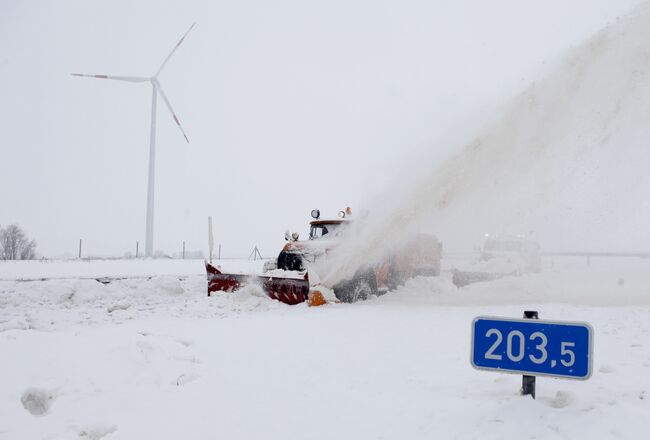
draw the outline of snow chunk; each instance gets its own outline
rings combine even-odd
[[[131,303],[124,301],[119,301],[107,307],[107,313],[111,313],[118,310],[126,310],[131,307]]]
[[[571,404],[573,400],[572,394],[567,391],[557,391],[555,398],[551,402],[551,406],[555,408],[563,408]]]
[[[57,394],[53,391],[40,388],[27,388],[24,392],[21,398],[21,402],[24,408],[34,416],[38,416],[46,414],[49,410]]]

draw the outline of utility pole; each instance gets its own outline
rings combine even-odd
[[[208,235],[209,253],[210,263],[212,263],[212,258],[214,243],[213,237],[212,222],[212,217],[208,215]]]

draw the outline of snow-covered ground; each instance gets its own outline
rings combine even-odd
[[[541,273],[455,288],[447,271],[440,278],[416,278],[397,291],[362,303],[328,305],[323,307],[289,306],[265,298],[254,285],[236,293],[207,298],[202,262],[146,261],[139,271],[124,262],[103,263],[102,276],[124,275],[123,267],[131,267],[130,276],[107,284],[79,277],[96,276],[88,262],[0,264],[0,372],[0,439],[177,439],[181,438],[276,439],[384,438],[504,439],[645,438],[650,424],[650,260],[610,258],[557,258],[546,258]],[[541,318],[589,321],[595,329],[594,376],[586,382],[538,378],[537,400],[518,395],[520,376],[473,370],[469,363],[470,322],[477,315],[521,316],[523,309],[538,309]],[[37,267],[47,267],[52,280],[17,282],[15,278],[40,278]]]

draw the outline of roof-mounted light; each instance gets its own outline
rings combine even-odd
[[[320,217],[320,211],[317,209],[315,209],[311,211],[311,214],[312,218],[317,219],[321,218]]]
[[[338,217],[341,218],[345,218],[346,214],[345,211],[339,211],[338,213]]]

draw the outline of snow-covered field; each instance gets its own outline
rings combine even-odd
[[[650,422],[650,260],[598,258],[546,258],[542,273],[476,284],[458,290],[446,272],[439,278],[417,278],[393,293],[357,304],[331,304],[323,307],[289,306],[264,298],[254,286],[237,293],[207,298],[202,262],[144,261],[139,269],[126,262],[0,263],[0,424],[1,439],[157,439],[206,438],[249,439],[415,438],[508,439],[646,438]],[[587,382],[538,378],[537,400],[518,395],[520,376],[473,370],[469,363],[470,324],[473,317],[483,314],[519,317],[524,309],[538,309],[541,318],[589,321],[595,329],[594,374]],[[104,284],[87,277],[124,275],[127,266],[129,277]],[[39,271],[57,279],[25,282],[16,278],[41,278]]]

